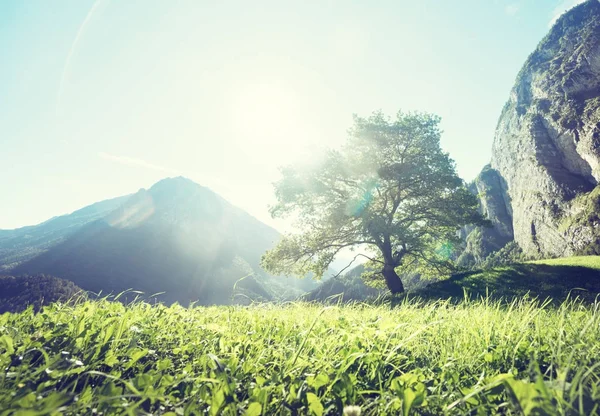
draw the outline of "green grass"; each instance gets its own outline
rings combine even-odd
[[[462,299],[466,293],[473,298],[486,297],[508,301],[525,297],[536,297],[542,300],[549,298],[555,303],[559,303],[569,298],[577,297],[586,302],[594,302],[600,293],[600,256],[583,256],[535,261],[487,270],[460,273],[455,275],[448,279],[434,283],[422,290],[416,291],[414,295],[430,299]]]
[[[597,270],[600,270],[600,256],[576,256],[574,257],[570,257],[551,259],[540,260],[529,262],[531,264],[536,264],[554,266],[565,266],[584,267]]]
[[[597,414],[600,401],[600,305],[571,301],[555,306],[530,300],[517,300],[509,304],[486,299],[456,303],[448,301],[424,302],[406,300],[394,308],[361,304],[326,307],[303,303],[241,307],[202,307],[190,309],[138,303],[127,306],[106,301],[90,301],[76,306],[54,305],[37,314],[30,311],[0,315],[0,415],[84,414],[232,414],[341,414],[346,405],[360,405],[363,414]]]

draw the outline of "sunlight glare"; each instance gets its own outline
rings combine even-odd
[[[302,116],[303,112],[295,91],[287,84],[280,81],[273,81],[269,82],[259,82],[245,85],[238,92],[232,104],[232,127],[234,131],[237,145],[251,153],[258,149],[271,159],[290,161],[296,158],[299,153],[305,153],[305,148],[314,137],[307,130],[306,122]]]

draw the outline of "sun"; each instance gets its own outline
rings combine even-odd
[[[232,98],[227,102],[228,109],[224,122],[227,133],[227,141],[234,147],[227,157],[241,158],[239,166],[251,165],[253,170],[260,170],[273,181],[279,177],[279,169],[290,164],[310,165],[324,153],[324,148],[332,144],[325,139],[322,111],[314,103],[314,97],[295,79],[288,82],[264,78],[260,81],[244,83],[236,86],[232,85],[229,96]]]
[[[283,137],[289,137],[290,133],[302,126],[301,113],[298,108],[297,95],[291,86],[279,81],[261,82],[247,84],[237,91],[232,110],[232,122],[238,137],[245,141],[250,139],[256,144],[278,148],[286,146]]]

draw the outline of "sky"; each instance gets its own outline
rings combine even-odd
[[[275,202],[272,183],[278,179],[281,165],[309,163],[325,149],[343,144],[354,113],[365,117],[378,109],[392,116],[399,110],[432,112],[442,117],[442,146],[456,162],[459,176],[471,181],[489,160],[496,123],[519,69],[557,17],[580,1],[568,0],[381,0],[377,1],[307,0],[302,1],[112,0],[7,0],[0,3],[0,230],[40,223],[54,216],[66,214],[100,200],[132,193],[165,177],[185,176],[216,192],[255,217],[281,230],[289,225],[270,218],[267,207]]]

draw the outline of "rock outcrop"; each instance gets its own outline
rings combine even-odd
[[[481,230],[483,241],[489,233],[492,241],[499,236],[507,239],[511,234],[527,256],[552,257],[594,252],[599,248],[600,222],[597,209],[600,205],[600,193],[597,187],[600,179],[600,1],[589,0],[562,15],[523,66],[499,119],[494,140],[491,167],[486,167],[474,185],[479,195],[491,179],[500,187],[492,199],[485,193],[481,200],[482,207],[494,224],[493,229]],[[467,243],[475,238],[468,235]]]
[[[466,248],[457,261],[459,265],[468,266],[482,263],[491,253],[501,249],[514,238],[512,222],[512,213],[510,201],[504,180],[497,171],[487,165],[473,182],[469,185],[469,189],[479,197],[479,211],[492,222],[492,227],[468,227],[460,231],[466,242]]]

